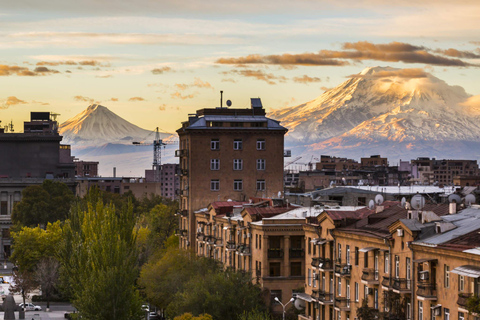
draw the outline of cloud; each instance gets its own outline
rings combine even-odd
[[[252,77],[257,79],[258,80],[264,81],[271,85],[274,85],[278,83],[276,81],[280,82],[284,82],[288,79],[287,78],[283,76],[275,76],[275,75],[271,73],[267,73],[261,70],[257,70],[243,69],[241,70],[235,69],[228,72],[224,72],[222,73],[226,75],[229,74],[237,74],[246,77]]]
[[[166,109],[166,104],[162,104],[161,107],[160,105],[158,109],[161,111],[165,111]]]
[[[171,94],[171,97],[174,98],[183,99],[181,100],[191,99],[195,97],[196,95],[196,93],[191,94],[187,95],[183,95],[179,92],[178,91],[176,92]]]
[[[195,78],[194,82],[190,84],[175,84],[175,87],[182,91],[192,87],[201,88],[213,89],[213,88],[209,82],[203,81],[201,79],[197,78]]]
[[[235,79],[231,78],[225,78],[220,81],[225,82],[229,82],[236,83],[237,81]]]
[[[467,67],[480,65],[467,62],[457,58],[467,59],[476,58],[475,54],[470,53],[453,49],[441,51],[434,51],[439,54],[431,54],[432,49],[400,42],[393,42],[385,44],[376,44],[366,41],[353,42],[355,43],[347,42],[342,45],[342,50],[321,50],[317,53],[288,54],[276,55],[268,55],[264,56],[256,54],[238,58],[220,58],[215,61],[220,64],[243,65],[260,64],[267,65],[292,66],[296,65],[311,66],[344,66],[356,62],[367,60],[372,60],[386,62],[420,63],[430,65],[450,66]],[[460,56],[453,55],[458,53]]]
[[[51,69],[49,69],[46,67],[38,67],[33,70],[33,71],[28,68],[25,67],[4,65],[0,65],[0,76],[8,76],[12,75],[23,76],[42,76],[50,74],[59,73],[59,71]]]
[[[319,89],[325,90],[323,91],[327,91],[331,89],[333,89],[328,87],[323,86]]]
[[[91,66],[102,67],[108,67],[111,65],[108,63],[103,63],[99,61],[95,60],[84,60],[76,61],[70,60],[66,60],[64,61],[40,61],[35,64],[38,66],[50,66],[71,65]]]
[[[110,101],[116,102],[120,99],[117,98],[111,98]]]
[[[480,55],[469,51],[460,51],[456,49],[450,48],[451,49],[443,50],[435,50],[436,53],[438,53],[442,54],[446,56],[461,58],[470,59],[476,59],[480,58]]]
[[[465,101],[459,104],[461,108],[462,108],[464,112],[470,115],[480,115],[480,95],[476,95],[469,98]]]
[[[405,68],[407,69],[388,70],[384,70],[378,71],[372,74],[363,75],[359,74],[350,75],[349,77],[356,78],[360,77],[367,78],[379,78],[396,77],[409,79],[418,78],[424,78],[428,75],[423,69],[419,68]]]
[[[294,77],[293,80],[294,82],[307,84],[308,83],[319,82],[323,81],[320,78],[316,77],[310,77],[306,75],[301,76],[303,77]]]
[[[156,69],[151,70],[152,74],[158,75],[159,74],[163,74],[165,72],[175,72],[171,70],[173,69],[167,66],[164,67],[158,68],[154,68]]]
[[[79,95],[75,96],[74,95],[74,100],[77,101],[86,102],[93,103],[94,99],[86,97]]]
[[[106,75],[98,76],[97,74],[96,78],[111,78],[114,76],[112,75]]]
[[[43,105],[46,106],[51,104],[49,103],[38,101],[33,100],[32,102],[31,100],[31,103]]]
[[[27,102],[18,98],[14,96],[10,96],[4,101],[2,109],[6,109],[11,106],[21,104],[26,104]]]
[[[141,97],[132,97],[127,101],[145,101],[145,99]]]

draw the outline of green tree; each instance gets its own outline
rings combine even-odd
[[[74,199],[73,193],[68,186],[60,182],[54,182],[50,180],[45,180],[42,185],[32,186],[25,188],[22,192],[22,200],[14,206],[11,218],[14,224],[20,226],[27,226],[34,227],[40,225],[45,226],[48,222],[52,223],[58,220],[62,221],[66,219],[72,203]]]
[[[368,302],[366,298],[362,301],[362,305],[359,309],[358,307],[356,314],[359,320],[368,320],[375,319],[378,315],[378,310],[368,306]]]
[[[479,314],[480,312],[480,297],[477,295],[473,295],[467,298],[467,306],[466,304],[467,309],[470,313]]]
[[[21,272],[26,271],[34,272],[40,260],[47,257],[55,257],[57,249],[62,240],[62,231],[60,222],[58,221],[54,223],[48,223],[45,229],[38,227],[32,228],[28,227],[24,227],[20,230],[11,234],[13,243],[13,252],[10,259],[18,268]]]
[[[238,320],[271,320],[273,319],[271,315],[268,312],[264,311],[260,311],[256,309],[255,310],[249,311],[245,311],[241,314],[238,316]]]
[[[59,256],[61,264],[73,296],[73,303],[80,312],[84,318],[94,320],[105,320],[109,319],[124,320],[138,319],[142,317],[141,302],[135,284],[138,274],[136,245],[135,218],[131,204],[121,210],[115,210],[114,205],[105,205],[98,193],[94,192],[86,200],[73,207],[70,213],[70,219],[66,221],[63,228],[64,240]]]

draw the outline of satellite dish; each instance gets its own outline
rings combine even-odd
[[[296,309],[301,310],[305,309],[305,307],[306,305],[304,300],[297,298],[294,303]]]
[[[401,207],[403,207],[404,209],[406,202],[406,198],[404,197],[402,197],[401,202]]]
[[[382,195],[379,194],[375,196],[375,202],[377,205],[381,205],[384,201],[384,199]]]
[[[227,100],[226,103],[226,104],[229,108],[232,104],[231,100]]]
[[[416,194],[418,195],[413,196],[411,201],[411,205],[413,209],[419,210],[423,208],[425,204],[425,199],[422,195]]]
[[[451,194],[448,198],[449,203],[453,203],[454,202],[458,204],[461,203],[461,197],[459,195],[455,194]]]
[[[281,198],[282,194],[280,190],[278,193],[278,198]]]
[[[369,206],[369,209],[373,209],[375,205],[375,204],[374,200],[370,200],[369,204],[368,208]]]
[[[465,204],[469,206],[472,206],[470,205],[476,202],[476,200],[475,195],[471,194],[468,194],[465,198]]]

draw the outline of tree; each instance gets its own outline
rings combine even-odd
[[[256,309],[255,310],[249,311],[250,312],[245,311],[240,315],[238,316],[238,320],[271,320],[273,319],[271,315],[268,312],[260,311]]]
[[[31,292],[38,287],[38,283],[35,280],[34,274],[30,271],[26,270],[23,271],[15,270],[13,272],[13,284],[11,284],[9,289],[11,293],[17,293],[21,294],[24,303],[30,292]]]
[[[368,302],[367,299],[363,299],[361,307],[357,309],[357,313],[356,314],[359,320],[368,320],[375,319],[378,315],[378,310],[375,309],[368,306]]]
[[[45,229],[42,229],[38,227],[32,228],[28,227],[24,227],[17,232],[12,232],[13,252],[9,260],[14,263],[22,273],[24,271],[34,272],[40,260],[47,257],[55,257],[57,249],[62,240],[62,230],[59,221],[52,223],[48,223]]]
[[[47,303],[47,308],[51,307],[50,306],[50,299],[51,295],[56,287],[58,281],[59,275],[59,268],[60,264],[55,258],[51,257],[45,257],[38,263],[37,268],[35,274],[36,281],[40,286],[42,290],[42,294],[45,296]]]
[[[73,192],[64,183],[58,182],[54,182],[50,180],[44,180],[43,185],[32,186],[26,187],[22,192],[22,200],[14,206],[11,218],[14,225],[34,227],[40,225],[45,225],[49,222],[53,223],[58,220],[62,221],[66,219],[74,198]]]
[[[175,317],[174,320],[213,320],[212,316],[208,314],[203,314],[197,317],[195,317],[190,313],[186,313],[182,315]]]
[[[95,191],[87,197],[86,202],[79,203],[71,209],[70,216],[63,228],[64,240],[59,256],[63,271],[73,294],[73,304],[80,312],[84,318],[94,320],[105,320],[109,319],[124,320],[138,319],[142,316],[141,303],[135,284],[138,275],[137,262],[135,220],[131,203],[121,210],[115,210],[114,205],[104,205],[103,201]]]

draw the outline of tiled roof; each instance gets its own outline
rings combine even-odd
[[[232,211],[234,206],[241,206],[247,202],[227,201],[216,201],[218,202],[213,202],[210,204],[215,210],[217,214],[218,215],[225,214]]]
[[[256,221],[265,218],[273,217],[274,216],[280,214],[296,209],[295,207],[290,207],[292,206],[286,207],[250,207],[250,206],[243,209],[253,218],[252,220]]]

